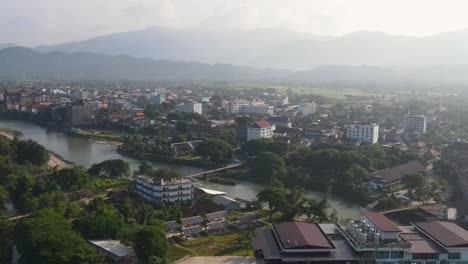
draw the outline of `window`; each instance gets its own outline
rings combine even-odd
[[[402,251],[392,251],[391,254],[391,258],[394,259],[399,259],[404,257],[404,252]]]
[[[388,259],[389,257],[389,252],[387,251],[377,251],[376,253],[376,257],[374,258],[379,259]]]
[[[461,253],[459,252],[449,252],[448,255],[448,259],[461,259]]]

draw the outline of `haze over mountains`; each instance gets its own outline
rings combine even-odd
[[[124,54],[137,57],[178,61],[196,61],[206,63],[225,63],[237,65],[246,65],[264,68],[273,68],[297,70],[305,70],[323,64],[342,65],[402,66],[409,67],[416,67],[438,65],[455,65],[468,63],[468,30],[455,31],[422,38],[389,35],[381,32],[362,31],[338,37],[313,35],[289,30],[262,29],[246,31],[229,29],[225,30],[171,29],[159,27],[152,27],[143,30],[114,34],[98,37],[83,41],[50,46],[40,46],[35,49],[41,51],[89,52],[116,55]]]
[[[27,80],[117,80],[219,80],[260,80],[272,83],[286,81],[304,81],[323,84],[341,84],[350,85],[359,84],[403,85],[416,83],[426,85],[449,84],[468,85],[468,65],[444,66],[435,66],[419,68],[386,67],[368,66],[346,66],[322,65],[306,71],[300,71],[265,69],[260,69],[247,66],[236,66],[229,64],[210,64],[195,62],[178,62],[131,57],[126,55],[115,56],[91,53],[68,53],[55,51],[46,53],[42,53],[29,48],[17,47],[10,47],[0,51],[0,79]]]

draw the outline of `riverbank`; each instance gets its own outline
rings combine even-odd
[[[122,135],[118,135],[106,133],[103,132],[98,130],[84,130],[74,129],[67,131],[67,135],[75,137],[79,137],[88,139],[93,141],[97,143],[114,145],[115,146],[119,146],[121,145],[123,140],[123,136]]]
[[[55,169],[56,170],[60,170],[70,168],[74,166],[75,166],[75,164],[64,159],[64,158],[50,150],[47,150],[49,154],[49,160],[47,163],[49,168]],[[14,140],[15,137],[17,137],[22,134],[21,132],[12,130],[0,129],[0,134],[10,140]]]
[[[206,169],[215,169],[223,166],[222,165],[214,164],[211,162],[205,161],[200,158],[196,157],[185,158],[181,157],[177,157],[169,155],[142,153],[138,154],[138,155],[130,153],[124,151],[117,147],[117,152],[122,155],[135,159],[143,161],[163,162],[172,164],[177,165],[191,166]]]

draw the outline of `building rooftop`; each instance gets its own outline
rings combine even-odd
[[[271,127],[271,124],[268,122],[264,120],[260,120],[255,122],[249,127],[262,128],[266,128]]]
[[[421,172],[426,170],[426,167],[423,165],[418,161],[413,161],[408,163],[393,167],[384,169],[370,174],[370,177],[375,176],[379,176],[387,183],[396,181],[402,179],[404,176],[409,174]]]
[[[455,223],[451,222],[439,221],[431,221],[429,222],[423,222],[415,223],[414,226],[445,247],[468,247],[468,231],[463,228]]]
[[[370,221],[382,232],[401,232],[401,229],[399,228],[385,216],[383,214],[379,213],[367,213],[363,215]]]
[[[145,175],[140,175],[136,177],[137,179],[146,183],[154,185],[169,185],[187,183],[191,183],[191,180],[186,178],[181,177],[179,178],[175,178],[165,179],[152,177]]]
[[[321,230],[320,226],[316,224],[305,223],[299,222],[289,222],[285,223],[274,225],[274,229],[283,248],[288,249],[333,249],[334,247],[330,240],[326,237],[325,233]]]
[[[124,257],[128,256],[133,255],[135,254],[134,250],[130,247],[123,245],[120,241],[116,240],[89,240],[89,244],[90,243],[96,247],[100,248],[118,257]]]

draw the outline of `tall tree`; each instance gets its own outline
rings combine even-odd
[[[167,261],[166,258],[169,247],[166,237],[163,231],[159,228],[151,226],[146,226],[136,233],[136,239],[134,248],[137,255],[141,262],[145,264],[150,263],[150,261],[155,260],[159,262]]]
[[[257,180],[264,181],[270,181],[275,178],[281,179],[285,177],[287,172],[284,160],[276,154],[269,152],[263,152],[256,156],[250,163],[250,171],[251,177]]]
[[[196,147],[196,153],[204,158],[208,158],[212,161],[216,163],[226,163],[232,158],[233,152],[231,145],[223,140],[219,139],[210,139],[203,142]]]
[[[103,259],[86,242],[79,234],[73,231],[71,225],[63,216],[51,209],[43,209],[35,212],[31,217],[24,220],[18,225],[16,238],[15,241],[19,252],[21,256],[20,263],[54,264],[69,263],[101,264],[105,263]]]

